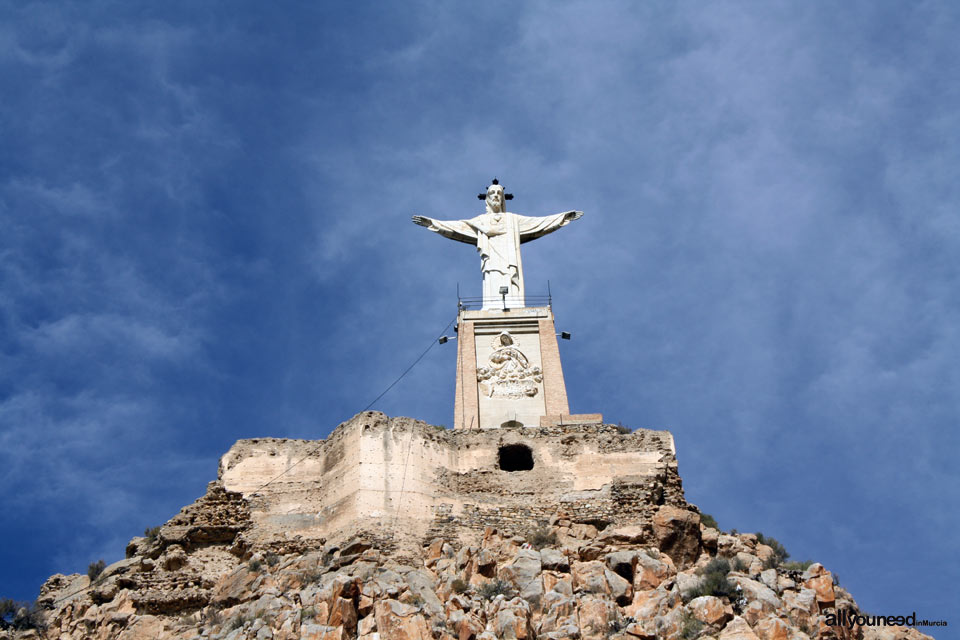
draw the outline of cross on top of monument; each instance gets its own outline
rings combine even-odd
[[[504,193],[504,200],[512,200],[515,196],[511,193]],[[481,200],[485,200],[487,196],[486,192],[480,193],[477,197]],[[498,179],[495,177],[492,181],[491,186],[495,185],[499,185]]]

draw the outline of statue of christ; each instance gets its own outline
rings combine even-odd
[[[531,241],[554,231],[581,217],[583,212],[571,211],[540,217],[523,216],[505,211],[505,200],[512,198],[495,179],[485,193],[477,197],[485,199],[486,212],[468,220],[442,221],[418,215],[413,216],[413,222],[448,238],[476,246],[481,258],[481,268],[483,276],[483,309],[498,309],[503,301],[512,308],[525,306],[520,244]]]

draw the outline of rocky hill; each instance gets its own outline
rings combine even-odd
[[[251,516],[251,496],[227,490],[219,480],[210,484],[206,494],[147,537],[131,540],[124,559],[105,568],[92,582],[88,575],[54,575],[43,586],[35,612],[17,617],[19,628],[0,630],[0,638],[99,639],[415,640],[572,639],[652,640],[656,639],[795,640],[810,638],[914,640],[928,637],[912,629],[858,625],[855,616],[863,615],[852,596],[818,563],[801,570],[778,562],[777,550],[751,534],[727,534],[703,525],[697,507],[678,501],[651,506],[653,517],[634,526],[586,519],[558,508],[552,516],[504,531],[488,525],[474,540],[440,534],[424,539],[418,549],[393,544],[382,534],[356,530],[330,544],[325,539],[265,538],[257,535],[257,519]]]

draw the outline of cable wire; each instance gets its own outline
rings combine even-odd
[[[421,361],[437,342],[438,338],[443,336],[456,319],[455,317],[447,324],[436,339],[432,340],[429,345],[403,373],[361,411],[361,413],[368,410],[398,383]],[[261,490],[288,473],[294,467],[300,464],[319,450],[323,445],[323,441],[305,455],[286,468],[285,470],[256,489],[253,493],[257,493]]]
[[[457,318],[455,316],[444,328],[437,338],[433,339],[428,347],[382,392],[361,411],[361,413],[367,411],[407,375],[426,355],[446,332]],[[305,455],[290,465],[282,472],[256,489],[252,493],[257,493],[288,473],[295,467],[317,452],[323,445],[323,440]],[[53,601],[52,605],[56,605],[63,601],[90,590],[102,582],[96,581],[86,587]],[[404,484],[406,473],[406,463],[405,461]],[[408,447],[407,462],[409,458],[410,451]],[[402,500],[403,490],[402,486],[400,496]]]

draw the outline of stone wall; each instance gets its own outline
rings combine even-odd
[[[447,430],[407,418],[390,418],[378,412],[365,412],[338,426],[328,439],[320,441],[265,439],[239,440],[221,460],[219,479],[226,489],[243,494],[250,506],[254,546],[313,541],[337,543],[362,531],[371,537],[390,538],[399,549],[418,547],[427,536],[473,539],[489,526],[520,535],[546,523],[554,516],[597,525],[649,525],[655,510],[663,504],[687,508],[677,470],[673,440],[669,432],[645,430],[624,434],[615,426],[596,424],[486,430]],[[522,445],[530,449],[533,469],[519,471],[501,471],[499,457],[502,446]]]

